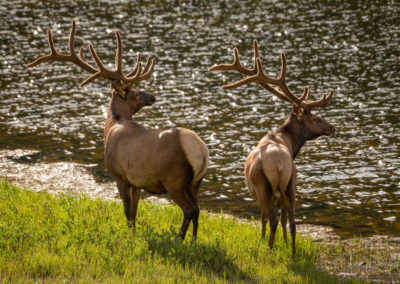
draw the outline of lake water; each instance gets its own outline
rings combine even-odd
[[[400,5],[398,1],[252,1],[96,1],[1,1],[0,98],[0,154],[16,163],[13,175],[25,176],[26,165],[57,165],[68,162],[84,165],[87,172],[99,183],[113,181],[103,164],[103,128],[109,97],[109,84],[100,80],[80,89],[79,84],[88,75],[71,64],[56,63],[40,65],[27,71],[25,64],[48,52],[46,29],[52,30],[57,49],[66,51],[70,26],[73,19],[77,21],[76,49],[82,45],[89,59],[88,43],[92,42],[103,61],[113,66],[116,42],[114,32],[120,29],[124,48],[124,67],[132,68],[138,51],[144,56],[153,55],[157,58],[156,70],[151,79],[138,86],[157,97],[157,102],[151,107],[142,110],[134,119],[148,128],[188,127],[197,132],[210,148],[210,167],[200,193],[200,207],[211,211],[232,213],[239,216],[260,218],[259,207],[251,198],[244,184],[243,166],[248,153],[266,133],[280,125],[291,111],[290,105],[274,98],[257,84],[223,92],[220,85],[238,80],[242,76],[234,73],[211,73],[206,70],[214,64],[232,62],[232,47],[238,47],[242,61],[249,67],[252,63],[252,40],[257,39],[264,69],[270,76],[276,76],[280,69],[280,52],[284,51],[288,62],[287,83],[300,96],[305,85],[310,86],[315,98],[332,88],[336,90],[330,106],[314,112],[336,126],[336,135],[305,144],[296,160],[299,175],[297,219],[301,222],[333,226],[342,235],[400,234],[400,228]],[[35,154],[18,156],[4,153],[18,153],[17,149],[35,150]],[[62,180],[69,173],[64,171],[58,178]]]

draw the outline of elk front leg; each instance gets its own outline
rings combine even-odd
[[[295,215],[294,208],[290,208],[289,212],[289,216],[290,230],[292,241],[292,256],[294,257],[296,252],[295,243],[296,234],[296,230]]]
[[[289,205],[288,212],[289,218],[290,230],[292,241],[292,255],[294,258],[296,251],[295,243],[296,233],[295,212],[296,204],[296,195],[297,175],[297,171],[294,165],[293,167],[293,175],[288,187],[289,189],[288,195]]]
[[[135,223],[137,212],[138,203],[140,199],[140,193],[141,193],[140,189],[139,189],[132,187],[131,188],[131,192],[130,190],[131,195],[130,214],[130,218],[133,228],[135,228]]]
[[[130,226],[134,226],[134,219],[136,216],[136,211],[137,207],[138,197],[135,192],[135,196],[136,200],[135,201],[132,195],[133,195],[130,184],[121,180],[117,180],[117,185],[123,204],[126,217]],[[135,212],[134,216],[132,215],[133,211]],[[140,197],[140,193],[139,191],[139,195]]]

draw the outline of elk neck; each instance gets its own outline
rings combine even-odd
[[[111,119],[119,122],[125,120],[129,120],[131,119],[134,112],[131,108],[126,101],[126,99],[122,98],[120,95],[114,94],[111,99],[110,102],[108,109],[107,119]]]
[[[131,120],[132,116],[135,111],[131,109],[124,99],[118,95],[113,95],[110,101],[108,108],[107,117],[104,130],[104,142],[106,142],[106,138],[108,133],[112,126],[118,123],[122,123],[122,122],[127,120]]]
[[[306,138],[304,136],[303,125],[299,122],[294,113],[291,113],[287,119],[278,129],[273,132],[283,138],[289,149],[291,153],[294,161],[301,148],[306,142]]]

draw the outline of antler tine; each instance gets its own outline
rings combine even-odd
[[[116,57],[115,57],[116,73],[121,77],[123,77],[122,64],[122,44],[120,35],[119,31],[116,31],[117,44]]]
[[[150,77],[153,72],[154,72],[156,60],[154,57],[149,57],[148,59],[149,65],[147,62],[146,65],[142,75],[139,77],[140,81],[144,80]]]
[[[137,71],[133,77],[131,77],[127,78],[128,82],[129,85],[130,83],[130,85],[134,83],[136,83],[140,81],[139,78],[142,72],[142,64],[143,63],[139,62],[138,63]]]
[[[253,70],[256,70],[256,63],[258,57],[259,59],[258,43],[258,41],[256,40],[253,41],[254,53],[254,65]]]
[[[139,64],[141,60],[141,55],[139,52],[137,55],[136,65],[133,71],[128,74],[127,77],[131,77],[136,75],[139,67]]]
[[[143,71],[143,73],[144,73],[148,72],[151,66],[150,63],[152,63],[152,56],[149,56],[147,59],[145,67]]]
[[[49,29],[47,30],[48,38],[48,42],[50,50],[52,55],[54,55],[58,54],[58,53],[55,48],[54,46],[54,42],[52,37],[51,30]]]
[[[83,49],[84,48],[80,47],[79,54],[81,60],[85,62],[86,62],[86,60],[83,53]]]
[[[70,53],[72,57],[76,57],[76,55],[74,47],[75,30],[75,20],[73,20],[70,33],[68,44],[69,46]]]

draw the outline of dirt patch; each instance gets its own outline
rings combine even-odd
[[[340,277],[347,278],[355,277],[367,281],[379,283],[400,283],[400,237],[389,236],[385,235],[376,235],[368,237],[356,237],[352,239],[342,239],[335,233],[333,228],[304,224],[298,225],[298,232],[304,236],[310,236],[313,240],[319,244],[318,258],[318,265],[323,269]]]
[[[91,174],[86,169],[92,165],[84,165],[68,162],[44,163],[36,163],[32,161],[39,152],[32,150],[19,150],[0,150],[0,176],[17,185],[28,188],[35,191],[47,191],[53,193],[61,192],[78,194],[82,193],[96,198],[97,197],[105,199],[114,199],[118,194],[116,187],[114,183],[101,183],[96,182]]]

